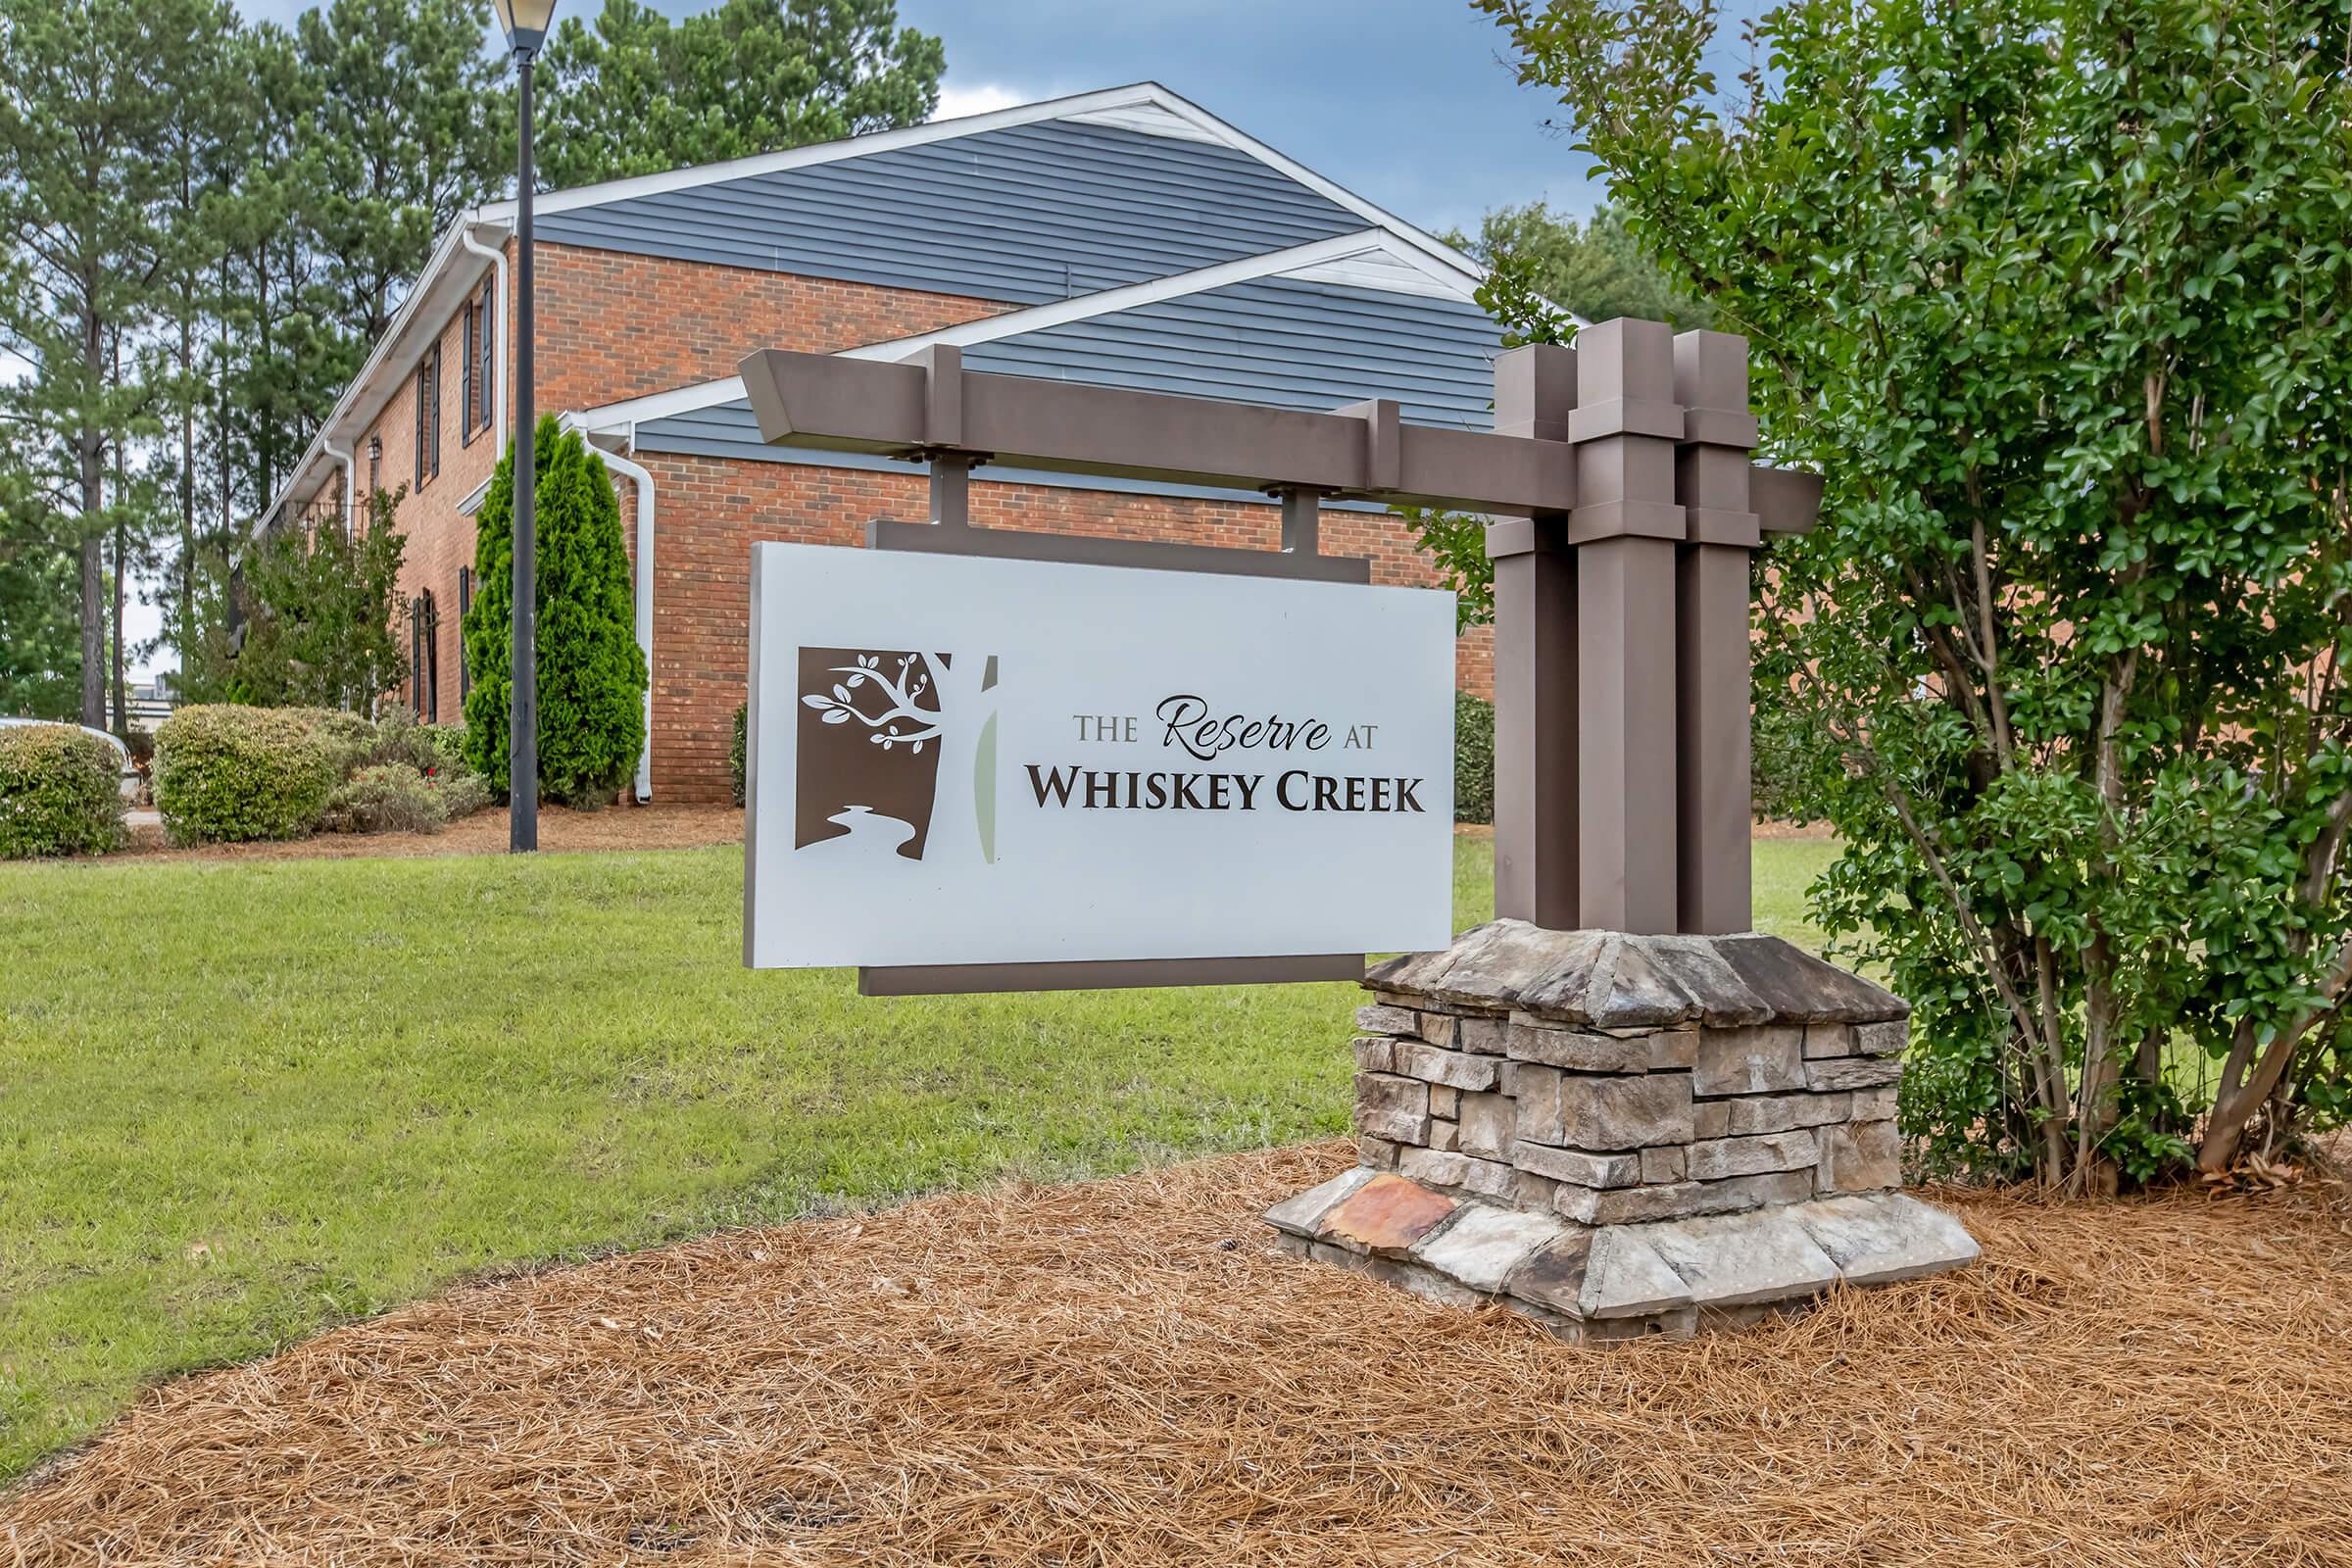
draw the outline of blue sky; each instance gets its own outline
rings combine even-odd
[[[1505,36],[1462,0],[899,0],[903,20],[944,37],[948,53],[947,109],[1019,101],[1150,78],[1163,84],[1325,175],[1426,228],[1471,227],[1486,209],[1544,197],[1568,212],[1587,212],[1598,193],[1565,136],[1546,126],[1560,112],[1547,93],[1519,86],[1499,57]]]
[[[1598,193],[1565,136],[1547,126],[1559,114],[1546,92],[1520,87],[1499,58],[1504,35],[1465,0],[899,0],[902,21],[943,37],[949,61],[942,114],[955,114],[1153,78],[1312,169],[1425,228],[1472,227],[1487,209],[1544,198],[1571,214],[1589,212]],[[238,0],[246,16],[288,22],[313,0]],[[559,16],[593,14],[603,0],[560,0]],[[671,16],[705,8],[710,0],[653,0]]]

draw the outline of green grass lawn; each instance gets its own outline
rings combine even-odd
[[[845,972],[748,973],[741,968],[739,849],[622,855],[0,866],[0,1481],[106,1421],[146,1379],[262,1353],[340,1319],[374,1312],[489,1266],[557,1259],[1015,1175],[1056,1180],[1342,1132],[1348,1124],[1349,987],[1341,985],[863,1001]],[[1757,848],[1759,925],[1807,942],[1800,893],[1833,853],[1828,844],[1773,842]],[[1456,919],[1467,926],[1490,911],[1488,843],[1464,839],[1457,854]]]

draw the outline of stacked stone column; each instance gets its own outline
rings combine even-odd
[[[1403,956],[1372,971],[1354,1044],[1359,1169],[1268,1214],[1294,1250],[1368,1269],[1446,1300],[1496,1299],[1576,1338],[1686,1332],[1801,1303],[1839,1282],[1875,1283],[1961,1265],[1976,1246],[1950,1217],[1902,1196],[1895,1101],[1909,1009],[1890,993],[1766,935],[1660,936],[1548,931],[1508,919],[1469,931],[1446,953]]]

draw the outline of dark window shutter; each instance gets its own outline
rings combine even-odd
[[[464,350],[461,365],[461,445],[469,444],[475,428],[473,415],[475,397],[476,350],[476,313],[470,306],[462,311]]]
[[[426,444],[428,398],[427,363],[420,362],[416,376],[414,394],[414,439],[415,466],[414,485],[420,490],[426,478]]]
[[[479,426],[486,430],[493,425],[496,413],[494,294],[490,282],[485,280],[477,312],[477,342],[478,364],[475,380],[480,389]]]
[[[419,714],[427,722],[438,722],[438,610],[433,596],[428,589],[421,593],[419,601],[422,637],[422,702]]]
[[[431,470],[436,477],[441,467],[440,434],[442,422],[441,393],[440,389],[441,354],[440,345],[436,342],[431,351],[432,423],[430,433],[432,454]]]

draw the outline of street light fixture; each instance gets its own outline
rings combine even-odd
[[[553,19],[557,0],[493,0],[497,17],[515,58],[518,88],[517,270],[513,528],[514,608],[511,665],[510,853],[533,852],[537,849],[535,480],[534,293],[533,243],[533,65]]]

